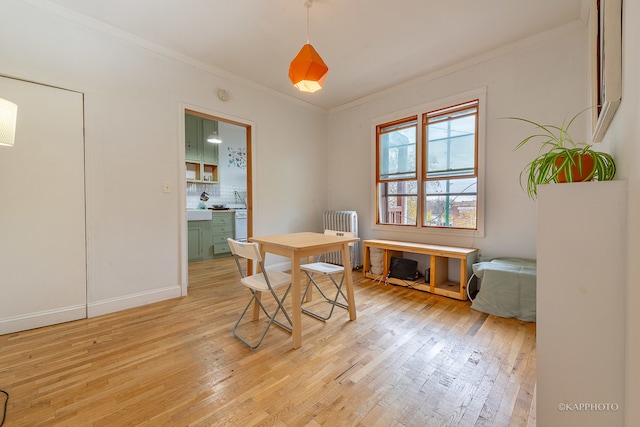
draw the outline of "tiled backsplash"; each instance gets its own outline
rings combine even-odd
[[[197,209],[200,202],[200,196],[203,191],[209,193],[209,199],[205,204],[207,208],[213,205],[227,205],[228,207],[237,208],[246,207],[244,202],[246,199],[246,190],[244,187],[223,185],[219,184],[191,183],[186,183],[186,205],[187,209]]]

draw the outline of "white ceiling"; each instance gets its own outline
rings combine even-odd
[[[330,68],[322,91],[311,94],[298,92],[288,81],[288,67],[291,60],[306,41],[306,9],[302,0],[49,0],[50,3],[87,16],[204,63],[228,77],[230,73],[280,93],[294,97],[325,109],[331,109],[379,91],[580,19],[585,20],[588,0],[315,0],[310,10],[310,41]]]

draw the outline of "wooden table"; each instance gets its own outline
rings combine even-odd
[[[358,242],[360,238],[351,238],[342,236],[326,235],[321,233],[307,232],[260,237],[250,237],[250,241],[259,243],[261,255],[265,260],[265,254],[270,253],[290,258],[291,262],[292,288],[291,292],[292,302],[292,332],[293,348],[298,348],[302,345],[301,288],[301,272],[300,267],[302,259],[329,252],[341,251],[343,263],[345,267],[345,279],[344,283],[347,292],[348,310],[350,320],[356,320],[356,313],[351,266],[349,243]]]

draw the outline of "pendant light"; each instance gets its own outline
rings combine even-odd
[[[222,142],[221,138],[219,137],[218,128],[218,123],[219,122],[215,121],[213,123],[213,127],[212,131],[207,138],[207,142],[219,144],[223,143]]]
[[[2,98],[0,98],[0,145],[13,146],[15,141],[15,135],[17,115],[17,104]]]
[[[309,10],[312,5],[312,0],[305,0],[304,5],[307,9],[307,42],[292,61],[289,68],[289,77],[291,81],[300,91],[313,93],[321,89],[328,71],[328,67],[317,52],[309,42]]]

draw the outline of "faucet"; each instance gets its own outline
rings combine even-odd
[[[241,196],[239,192],[238,191],[234,191],[234,195],[235,195],[237,202],[238,200],[245,206],[243,207],[247,208],[247,206],[245,198]]]

